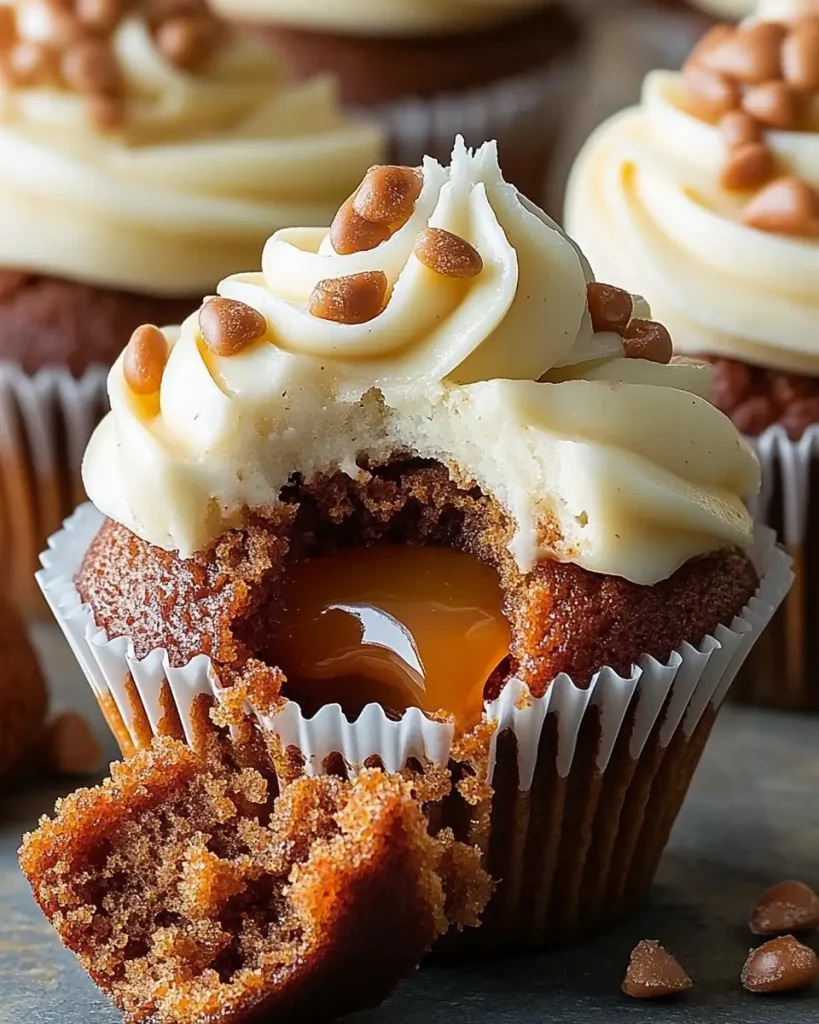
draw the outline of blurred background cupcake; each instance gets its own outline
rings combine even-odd
[[[653,72],[645,80],[641,104],[614,117],[593,135],[575,165],[566,203],[566,224],[586,250],[596,271],[623,286],[641,290],[672,331],[678,349],[707,356],[715,364],[711,398],[754,443],[763,463],[765,488],[756,510],[777,529],[797,562],[797,581],[791,596],[747,667],[737,689],[744,697],[777,706],[819,708],[819,636],[811,627],[819,611],[819,528],[815,525],[819,488],[819,286],[819,14],[804,14],[812,5],[776,1],[736,28],[722,24],[704,36],[679,73]],[[782,21],[763,20],[769,8],[792,13]]]
[[[83,495],[78,472],[83,449],[105,406],[105,374],[124,340],[139,323],[177,323],[228,272],[257,262],[263,241],[274,227],[291,222],[323,223],[381,153],[379,130],[342,119],[332,84],[324,78],[290,88],[264,48],[236,38],[196,0],[171,0],[128,4],[114,0],[19,0],[0,6],[0,211],[3,227],[0,243],[0,571],[26,611],[38,607],[32,576],[43,541]]]
[[[338,75],[344,100],[367,116],[376,118],[388,132],[392,161],[416,166],[426,154],[447,161],[455,134],[462,133],[470,146],[497,138],[508,176],[525,194],[540,198],[558,127],[577,78],[579,49],[578,6],[543,0],[329,0],[306,3],[299,0],[214,0],[215,9],[262,32],[298,78],[327,69]]]

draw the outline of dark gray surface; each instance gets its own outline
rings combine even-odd
[[[383,1008],[349,1018],[352,1024],[473,1024],[486,1020],[498,1024],[618,1024],[635,1021],[746,1024],[806,1024],[819,1021],[819,991],[784,997],[756,997],[744,994],[737,978],[752,940],[743,923],[761,889],[785,877],[797,877],[819,886],[819,718],[802,718],[729,707],[722,714],[663,863],[651,903],[627,923],[582,946],[539,956],[522,956],[491,965],[451,968],[427,967],[406,983]],[[53,787],[10,795],[0,806],[0,1023],[9,1024],[112,1024],[120,1019],[65,952],[38,911],[16,866],[15,853],[21,833],[52,807],[59,790]],[[619,988],[630,949],[641,938],[658,938],[676,953],[696,983],[693,992],[674,1003],[636,1003],[620,995]],[[59,672],[59,704],[84,702],[84,710],[93,710],[84,691]]]

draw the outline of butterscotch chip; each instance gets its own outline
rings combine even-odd
[[[768,941],[758,948],[751,950],[742,971],[741,980],[744,988],[750,992],[764,994],[789,991],[809,987],[819,975],[819,960],[813,950],[799,942],[791,934]]]
[[[743,110],[732,110],[723,115],[719,121],[720,132],[727,146],[731,149],[753,142],[760,142],[763,137],[763,132],[757,121]]]
[[[341,207],[335,216],[330,228],[329,237],[334,250],[340,255],[349,255],[357,252],[370,251],[391,237],[392,232],[390,226],[368,220],[356,213],[354,206],[354,197],[350,197]]]
[[[763,893],[751,915],[749,923],[750,930],[757,935],[775,935],[810,930],[819,928],[819,895],[807,885],[797,880],[786,880],[771,887]]]
[[[736,27],[727,23],[719,23],[707,31],[697,43],[690,54],[689,59],[696,63],[704,63],[705,59],[710,52],[718,48],[726,42],[732,40],[736,32]]]
[[[192,15],[168,18],[159,25],[155,32],[155,40],[158,48],[165,58],[180,68],[192,70],[202,66],[212,55],[216,41],[216,23],[206,15]]]
[[[54,62],[51,54],[43,44],[33,41],[25,40],[17,43],[12,47],[6,57],[7,68],[13,80],[23,85],[39,83],[51,76],[54,70]]]
[[[809,18],[802,21],[788,36],[782,44],[782,69],[785,81],[794,89],[808,91],[819,91],[819,18]]]
[[[627,291],[607,284],[592,282],[587,287],[587,299],[594,332],[612,331],[622,335],[626,329],[632,316],[633,308],[633,298]]]
[[[814,190],[805,181],[795,176],[786,176],[775,180],[763,188],[747,203],[742,212],[742,220],[747,225],[761,230],[788,235],[808,237],[819,234],[819,200]]]
[[[417,236],[414,247],[414,254],[421,263],[438,274],[444,276],[462,279],[468,279],[479,275],[483,269],[483,261],[478,251],[465,239],[455,234],[440,228],[427,228]]]
[[[109,44],[103,40],[87,39],[71,47],[64,55],[61,62],[61,69],[66,84],[71,88],[81,92],[110,94],[116,91],[120,84],[119,66]]]
[[[5,6],[0,6],[0,49],[5,49],[11,46],[17,37],[15,13],[11,7]]]
[[[731,154],[720,175],[721,184],[727,189],[740,191],[756,188],[772,177],[775,167],[774,154],[763,142],[748,142],[737,146]]]
[[[43,4],[38,12],[40,39],[54,50],[60,51],[80,41],[84,35],[84,29],[67,5],[56,0]]]
[[[703,64],[743,83],[752,84],[778,78],[781,72],[780,55],[780,46],[786,31],[782,25],[771,22],[757,22],[738,28],[735,32],[701,52],[700,58]]]
[[[668,363],[673,355],[673,344],[669,333],[663,325],[654,321],[635,318],[630,322],[623,337],[625,351],[627,358],[643,359],[660,363]]]
[[[787,130],[795,128],[800,114],[796,96],[786,83],[780,80],[773,80],[750,87],[743,95],[742,103],[743,109],[761,123],[772,128]]]
[[[94,733],[87,721],[81,715],[74,713],[64,713],[56,718],[48,727],[46,735],[46,751],[49,767],[58,774],[74,776],[88,776],[96,773],[102,768],[102,751]]]
[[[123,13],[121,0],[75,0],[75,9],[78,20],[89,29],[100,34],[110,34],[116,26]]]
[[[142,325],[134,331],[125,350],[123,362],[123,372],[127,383],[134,392],[141,395],[151,395],[159,391],[169,353],[167,341],[161,330],[153,325]]]
[[[411,216],[423,186],[423,176],[417,168],[398,166],[375,166],[368,172],[353,199],[352,206],[356,214],[372,223],[388,225],[394,229],[407,221]]]
[[[631,998],[644,999],[661,998],[677,994],[692,988],[692,982],[676,958],[668,952],[655,940],[641,940],[632,952],[624,981],[622,985],[622,991]]]
[[[683,67],[683,76],[688,99],[688,105],[692,113],[707,120],[717,120],[727,112],[740,106],[741,94],[739,85],[723,73],[700,65],[689,59]]]
[[[252,307],[237,300],[216,297],[209,300],[201,309],[199,315],[199,323],[201,334],[209,348],[215,355],[226,356],[235,355],[264,336],[267,330],[267,323],[262,314]]]
[[[359,324],[368,322],[376,317],[383,310],[388,286],[386,275],[380,271],[361,273],[333,279],[322,280],[317,284],[310,297],[308,307],[311,314],[318,318],[344,324]]]

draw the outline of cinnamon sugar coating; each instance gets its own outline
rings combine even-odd
[[[23,620],[16,608],[4,597],[0,595],[0,775],[13,768],[38,742],[42,734],[48,702],[46,687],[35,652],[29,641]]]
[[[285,563],[352,545],[368,545],[382,542],[444,545],[468,551],[497,568],[505,595],[505,610],[512,627],[511,669],[539,696],[558,672],[568,672],[579,685],[587,684],[596,670],[607,664],[623,674],[644,652],[664,661],[684,640],[695,642],[739,613],[755,591],[759,579],[747,555],[729,548],[684,564],[672,577],[650,588],[617,577],[594,574],[571,563],[542,562],[531,574],[521,576],[507,548],[513,526],[495,501],[467,484],[459,487],[441,465],[408,460],[373,469],[360,483],[343,474],[294,482],[265,516],[253,515],[244,528],[227,533],[212,549],[183,562],[175,554],[152,547],[118,524],[106,522],[89,550],[76,580],[81,596],[92,605],[98,624],[111,636],[130,636],[140,658],[156,647],[165,647],[174,666],[204,652],[232,677],[252,658],[275,666],[275,651],[266,649],[269,624],[276,611],[278,581]],[[499,689],[504,676],[496,674],[491,685]]]
[[[410,972],[450,920],[476,919],[490,893],[476,852],[428,835],[427,822],[407,782],[372,770],[350,784],[331,777],[301,780],[289,786],[271,807],[267,780],[255,770],[232,767],[213,750],[199,754],[179,742],[164,737],[126,763],[112,765],[112,776],[96,789],[82,790],[58,803],[54,819],[43,818],[37,831],[24,838],[20,863],[42,910],[94,980],[132,1020],[163,1024],[229,1024],[260,1019],[319,1022],[382,1001],[400,979]],[[447,917],[444,878],[456,860],[474,901],[467,909],[460,898]]]

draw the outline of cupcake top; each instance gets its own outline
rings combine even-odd
[[[111,412],[91,440],[83,470],[88,493],[99,509],[149,542],[189,557],[255,511],[274,505],[288,480],[340,469],[355,477],[398,454],[436,460],[467,486],[476,485],[499,501],[515,526],[511,549],[522,572],[548,557],[649,585],[667,577],[690,557],[751,540],[751,522],[742,501],[758,489],[758,463],[729,420],[705,400],[710,370],[701,364],[671,358],[671,341],[642,300],[595,282],[583,255],[549,218],[502,179],[494,143],[470,154],[459,140],[449,169],[427,157],[421,169],[374,167],[327,230],[300,228],[277,231],[265,246],[261,272],[233,275],[179,330],[162,332],[148,326],[137,331],[109,376]]]
[[[122,0],[81,0],[63,4],[44,0],[8,0],[0,5],[0,206],[4,228],[0,242],[0,265],[156,295],[196,294],[212,287],[227,272],[256,258],[270,229],[294,222],[322,224],[380,153],[382,140],[375,128],[349,123],[341,117],[332,84],[324,80],[293,88],[286,85],[266,50],[241,39],[214,19],[200,0],[161,0],[127,3]]]
[[[584,247],[598,272],[627,288],[638,282],[683,351],[714,354],[796,374],[819,375],[816,329],[819,311],[819,14],[777,21],[747,20],[737,27],[721,25],[711,30],[694,50],[681,73],[655,71],[646,78],[640,105],[615,116],[593,134],[574,167],[567,198],[566,224]]]
[[[212,6],[224,16],[329,31],[368,35],[426,35],[446,32],[476,30],[546,5],[553,0],[385,0],[268,0],[213,0]]]

